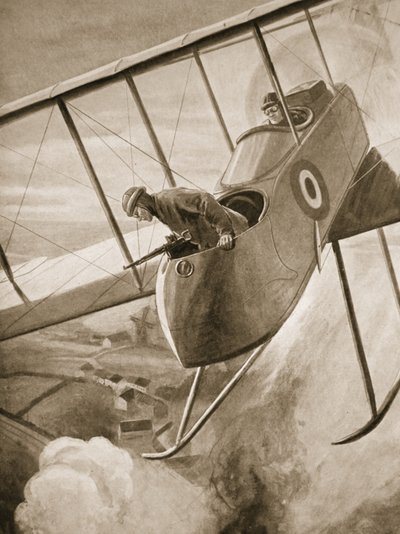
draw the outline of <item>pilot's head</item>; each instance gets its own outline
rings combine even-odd
[[[122,200],[122,206],[126,214],[130,217],[136,218],[140,221],[146,221],[151,222],[154,214],[154,200],[152,196],[147,193],[145,187],[130,187],[124,194]]]
[[[269,124],[277,125],[283,122],[284,120],[281,103],[279,101],[275,92],[270,92],[264,97],[263,102],[261,108],[268,120]]]

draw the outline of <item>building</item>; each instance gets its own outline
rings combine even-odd
[[[130,409],[134,408],[135,402],[135,391],[134,389],[129,387],[128,389],[127,389],[116,398],[114,404],[115,408],[121,410],[126,411]]]
[[[167,404],[159,400],[154,406],[153,409],[154,417],[160,420],[160,419],[164,419],[168,417],[168,408]]]
[[[83,372],[85,377],[93,377],[95,370],[94,366],[90,363],[88,362],[86,362],[80,366],[80,371],[82,371]]]
[[[129,376],[127,379],[128,384],[133,388],[143,393],[149,393],[149,389],[151,380],[143,377],[137,377]]]
[[[121,331],[121,332],[110,334],[105,338],[103,340],[102,344],[103,348],[115,348],[124,346],[128,345],[128,346],[132,345],[132,340],[130,335],[125,331]]]
[[[171,446],[171,430],[174,426],[172,422],[170,421],[161,426],[157,427],[154,433],[153,446],[156,451],[159,452],[165,451],[167,449]]]
[[[96,357],[89,357],[91,358],[87,358],[86,361],[91,364],[94,368],[96,370],[103,369],[102,364],[97,361]]]
[[[112,375],[105,379],[105,385],[111,387],[115,392],[118,396],[126,387],[128,383],[126,379],[120,375],[118,374],[112,374]]]
[[[98,345],[102,345],[103,341],[104,343],[105,336],[100,334],[94,333],[94,332],[90,334],[89,339],[89,343],[91,344]]]
[[[103,349],[110,349],[112,345],[110,339],[107,337],[105,337],[102,342],[102,345]]]
[[[170,421],[155,429],[154,433],[155,437],[159,437],[160,436],[171,429],[173,427],[173,423]]]
[[[153,439],[153,425],[151,419],[141,419],[137,420],[125,420],[120,422],[118,430],[118,440],[124,442],[132,442],[139,447],[150,447]]]
[[[105,385],[105,382],[109,375],[109,374],[110,373],[103,369],[97,369],[94,374],[94,380],[98,383],[104,385]]]
[[[155,298],[151,297],[148,304],[129,317],[132,322],[132,328],[131,330],[133,339],[136,345],[143,346],[153,346],[159,348],[170,350],[169,346],[162,331],[156,308]]]

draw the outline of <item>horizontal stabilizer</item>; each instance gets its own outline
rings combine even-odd
[[[373,148],[367,154],[356,175],[336,216],[329,233],[328,241],[334,241],[347,238],[367,231],[395,223],[400,221],[400,181],[399,177],[382,157],[377,149]]]

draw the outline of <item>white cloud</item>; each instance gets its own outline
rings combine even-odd
[[[29,480],[25,488],[25,501],[18,506],[15,515],[17,525],[22,533],[61,534],[133,534],[140,531],[149,534],[194,534],[202,531],[212,532],[215,528],[215,517],[206,504],[204,494],[184,480],[172,475],[161,463],[156,464],[137,458],[132,459],[128,452],[113,445],[107,439],[100,437],[93,438],[88,442],[74,438],[63,437],[53,441],[43,451],[39,459],[40,471]]]

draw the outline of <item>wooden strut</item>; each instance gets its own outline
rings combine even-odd
[[[259,25],[256,23],[253,24],[253,34],[256,41],[264,64],[274,89],[278,96],[283,108],[287,120],[294,138],[298,146],[300,146],[301,142],[287,104],[282,88],[273,63]]]
[[[226,143],[230,151],[233,152],[234,146],[222,114],[209,80],[207,74],[205,70],[199,54],[197,50],[193,48],[193,56],[195,60],[202,78],[205,87],[213,108],[215,114],[219,123]]]
[[[211,404],[198,419],[193,425],[190,430],[185,433],[187,422],[194,404],[196,394],[198,389],[201,376],[205,368],[200,366],[196,371],[193,383],[185,407],[177,435],[175,445],[168,449],[162,452],[147,453],[143,453],[142,456],[147,459],[166,459],[173,456],[187,445],[201,429],[217,409],[263,351],[269,343],[269,339],[261,345],[250,355],[231,379],[225,386]]]
[[[377,231],[381,246],[387,269],[391,282],[392,288],[396,301],[397,307],[400,314],[400,290],[390,253],[386,237],[383,228],[378,228]]]
[[[6,253],[0,243],[0,264],[7,278],[13,287],[13,288],[17,294],[26,306],[31,304],[31,302],[15,280],[13,271],[7,257]]]
[[[400,389],[400,371],[398,374],[392,386],[386,396],[379,409],[377,409],[374,391],[368,365],[362,343],[361,337],[355,312],[341,250],[338,241],[333,241],[332,245],[336,257],[343,293],[345,299],[349,321],[351,328],[364,383],[372,414],[370,420],[362,427],[346,437],[332,443],[333,445],[342,444],[346,444],[357,440],[366,435],[376,428],[383,419],[393,402]],[[390,254],[386,244],[386,250],[382,244],[386,260],[391,262]],[[391,276],[392,284],[398,288],[397,281],[393,272],[394,280]]]
[[[162,167],[166,180],[170,187],[176,187],[176,182],[170,167],[155,131],[149,116],[131,74],[128,71],[125,75],[125,78],[132,97],[138,109],[147,131],[160,164]]]
[[[314,220],[314,248],[316,260],[319,272],[323,271],[322,270],[322,247],[320,235],[319,224],[317,220]]]
[[[108,222],[113,233],[125,262],[129,263],[133,263],[133,259],[127,244],[121,230],[109,204],[82,140],[72,117],[63,99],[60,98],[57,100],[58,106],[79,154],[92,185],[105,214]],[[142,284],[136,267],[133,267],[131,271],[134,281],[139,290],[142,291]]]
[[[329,67],[327,62],[315,27],[313,22],[312,17],[308,9],[305,9],[304,11],[308,24],[319,54],[327,76],[333,91],[337,92]]]

